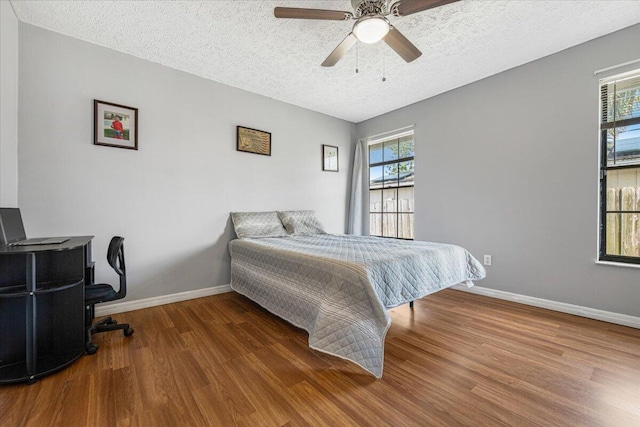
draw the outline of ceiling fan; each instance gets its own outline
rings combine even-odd
[[[382,40],[407,62],[411,62],[423,54],[405,36],[390,23],[386,16],[391,15],[400,17],[445,5],[460,0],[400,0],[393,3],[388,0],[351,0],[354,12],[314,9],[279,7],[274,8],[274,14],[276,18],[328,20],[343,20],[356,19],[352,30],[324,61],[321,66],[329,67],[334,66],[349,50],[358,41],[369,43],[375,43]]]

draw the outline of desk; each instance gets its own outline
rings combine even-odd
[[[84,318],[84,284],[93,281],[93,263],[91,259],[91,241],[94,236],[76,236],[61,244],[9,247],[0,245],[0,384],[22,382],[34,383],[37,378],[57,371],[69,365],[83,354],[85,341]]]

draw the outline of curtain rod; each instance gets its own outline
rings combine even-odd
[[[627,65],[629,65],[640,62],[640,58],[634,60],[623,63],[613,66],[601,69],[594,72],[594,76],[604,72],[607,71],[618,68],[623,67]]]

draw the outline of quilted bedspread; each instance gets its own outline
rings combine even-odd
[[[391,321],[386,309],[414,300],[459,283],[472,286],[471,281],[485,278],[485,271],[481,264],[463,248],[453,245],[346,235],[321,235],[234,240],[229,243],[231,258],[231,288],[251,299],[269,311],[308,332],[310,347],[354,362],[378,378],[382,377],[384,354],[384,340]]]

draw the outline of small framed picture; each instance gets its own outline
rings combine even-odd
[[[338,172],[338,147],[336,146],[324,145],[323,143],[322,147],[323,153],[323,171],[329,171]]]
[[[237,151],[241,151],[246,152],[263,155],[271,156],[271,133],[245,127],[237,126]]]
[[[106,102],[98,100],[94,100],[94,144],[113,147],[138,150],[138,109],[131,107]]]

